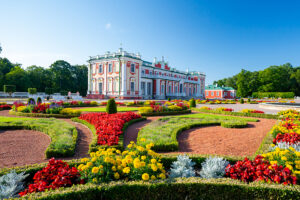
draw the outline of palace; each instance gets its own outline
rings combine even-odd
[[[205,82],[205,74],[200,72],[183,72],[170,67],[164,60],[164,58],[158,62],[155,57],[153,62],[143,61],[140,54],[129,53],[120,48],[119,51],[114,53],[106,52],[106,54],[92,57],[88,60],[88,98],[99,99],[115,97],[121,99],[150,99],[183,98],[204,98]]]

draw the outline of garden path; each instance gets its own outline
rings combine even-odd
[[[132,141],[136,142],[136,141],[138,134],[139,130],[145,126],[153,121],[157,120],[157,119],[161,118],[161,116],[158,116],[154,117],[147,117],[147,120],[142,121],[138,122],[135,123],[131,125],[125,130],[124,135],[124,146],[126,146]]]
[[[8,131],[0,132],[0,158],[4,158],[8,157],[13,155],[11,161],[4,162],[0,159],[0,168],[5,167],[21,166],[29,164],[46,162],[45,153],[46,149],[49,145],[51,140],[47,135],[40,132],[29,130],[10,130]],[[66,160],[76,159],[88,156],[89,145],[92,139],[92,132],[85,126],[81,124],[73,122],[69,119],[58,119],[63,120],[75,126],[78,132],[78,136],[77,143],[74,156],[66,158],[60,158]],[[0,111],[0,116],[13,117],[23,117],[21,116],[10,115],[8,110]],[[31,151],[36,152],[36,154],[32,155]],[[12,145],[13,140],[17,145]],[[5,137],[8,133],[10,137]],[[19,154],[22,150],[23,154]]]

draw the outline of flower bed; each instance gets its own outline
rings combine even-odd
[[[0,105],[0,111],[3,110],[9,110],[13,107],[12,106],[7,104],[4,104]]]
[[[80,115],[82,111],[69,108],[64,108],[60,105],[55,103],[44,103],[36,105],[34,104],[28,104],[26,107],[25,105],[21,103],[15,102],[13,106],[12,105],[12,109],[9,113],[13,115],[21,116],[36,117],[44,117],[69,118],[76,117]]]
[[[119,144],[119,138],[123,131],[122,131],[125,123],[135,119],[141,118],[141,116],[132,112],[128,112],[124,113],[109,114],[105,113],[94,113],[82,114],[79,118],[80,120],[84,120],[91,124],[95,127],[97,136],[97,144],[100,145],[105,145],[110,146]]]
[[[59,102],[54,102],[54,103],[66,108],[69,107],[91,107],[98,106],[98,103],[95,101],[66,101],[68,102],[62,101],[57,101]]]

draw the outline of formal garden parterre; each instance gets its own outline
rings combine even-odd
[[[142,107],[139,113],[127,112],[123,113],[93,113],[83,114],[73,120],[87,125],[94,134],[93,141],[94,145],[90,147],[90,157],[78,160],[66,161],[50,159],[48,164],[41,164],[14,168],[17,173],[22,172],[30,176],[22,174],[18,177],[12,169],[5,168],[0,171],[0,185],[3,178],[7,180],[18,179],[19,195],[26,199],[115,199],[178,199],[187,198],[196,199],[200,197],[210,199],[222,198],[227,199],[273,199],[282,198],[295,199],[300,195],[299,179],[300,166],[299,143],[299,112],[293,110],[278,113],[276,117],[279,121],[265,137],[255,155],[250,158],[244,158],[229,156],[220,157],[204,155],[163,155],[154,151],[174,151],[178,150],[177,135],[184,130],[197,126],[220,125],[227,128],[244,128],[250,122],[256,123],[258,119],[219,115],[215,113],[200,113],[187,115],[163,117],[149,124],[138,133],[137,144],[133,142],[124,148],[119,148],[123,144],[119,141],[126,127],[133,121],[145,119],[139,114],[143,114]],[[193,102],[169,102],[159,103],[162,108],[157,107],[159,113],[172,110],[177,110],[192,107]],[[254,114],[258,117],[263,116],[261,112],[245,111],[246,116]],[[21,121],[15,122],[14,126],[30,127],[19,119],[14,118]],[[230,110],[220,110],[220,114],[235,113]],[[151,112],[157,112],[155,105],[150,104]],[[4,124],[10,124],[12,119],[4,118]],[[128,191],[137,191],[135,195]],[[49,120],[47,119],[29,119],[33,120]],[[182,191],[174,194],[175,190]],[[34,125],[34,121],[28,123]],[[4,187],[12,187],[11,184]]]

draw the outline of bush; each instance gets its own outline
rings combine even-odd
[[[140,114],[144,114],[153,113],[154,111],[155,110],[151,107],[141,107],[139,108],[138,109],[138,110]]]
[[[14,85],[4,85],[3,88],[4,92],[7,93],[11,94],[12,93],[16,92],[16,86]]]
[[[37,104],[41,104],[42,102],[42,101],[41,97],[38,97],[37,100]]]
[[[242,97],[240,100],[241,105],[242,104],[244,104],[244,99]]]
[[[171,101],[170,97],[169,99],[168,97],[168,101]]]
[[[196,103],[194,98],[190,99],[189,103],[191,108],[192,108],[196,107]]]
[[[293,98],[295,97],[295,93],[293,92],[256,92],[252,93],[252,95],[254,98],[261,98],[259,99],[264,98]]]
[[[28,88],[28,93],[32,95],[37,93],[37,89],[35,88]]]
[[[27,103],[29,105],[35,105],[35,100],[32,98],[28,98]]]
[[[178,155],[177,157],[177,161],[174,161],[171,166],[170,177],[171,178],[186,177],[186,178],[190,177],[194,177],[195,176],[195,172],[194,167],[195,163],[186,155]]]
[[[20,172],[22,173],[18,174],[13,170],[7,174],[0,177],[0,199],[4,199],[13,197],[17,197],[17,195],[20,191],[24,189],[23,182],[28,175],[23,175],[26,173],[24,172]]]
[[[66,115],[79,116],[81,113],[81,111],[77,109],[65,108],[61,110],[60,113],[61,114]]]
[[[114,98],[110,98],[112,99],[109,99],[107,104],[106,107],[106,111],[108,114],[112,114],[117,113],[117,106],[115,102]]]
[[[208,178],[206,179],[213,178],[220,178],[224,177],[225,173],[225,169],[226,167],[229,163],[227,160],[220,157],[209,157],[208,159],[207,157],[204,163],[202,163],[202,168],[200,172],[200,176],[203,178]]]

